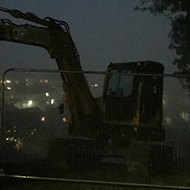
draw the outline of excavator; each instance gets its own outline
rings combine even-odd
[[[24,44],[41,47],[46,49],[52,59],[55,59],[63,82],[63,89],[66,95],[66,99],[64,104],[68,107],[71,115],[68,130],[71,137],[83,137],[86,139],[93,139],[103,143],[117,142],[118,145],[127,145],[134,140],[143,141],[163,142],[165,138],[165,130],[162,124],[162,105],[163,83],[163,78],[164,66],[160,63],[152,61],[142,61],[118,63],[110,63],[105,72],[105,77],[102,98],[96,98],[93,97],[81,66],[79,54],[71,36],[71,33],[68,25],[65,21],[61,21],[48,17],[42,19],[31,13],[24,13],[18,10],[9,10],[0,6],[0,11],[8,13],[13,17],[27,21],[28,23],[20,25],[15,24],[11,20],[5,19],[0,19],[0,40]]]

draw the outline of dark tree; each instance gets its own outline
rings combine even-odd
[[[135,8],[135,10],[148,11],[153,14],[156,15],[164,15],[170,19],[172,28],[169,34],[171,41],[169,48],[175,50],[178,57],[173,62],[173,64],[177,66],[180,72],[182,72],[187,71],[190,67],[190,0],[140,0],[140,5]]]
[[[179,70],[173,74],[178,75],[180,83],[182,84],[182,86],[190,91],[190,0],[140,0],[140,5],[135,8],[135,10],[148,11],[153,14],[156,15],[164,15],[171,20],[171,30],[169,34],[170,42],[169,48],[175,50],[175,51],[178,56],[173,62],[174,66],[175,64]]]

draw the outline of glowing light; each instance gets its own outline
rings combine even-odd
[[[45,93],[46,97],[49,97],[49,93],[47,92]]]
[[[6,83],[11,83],[11,80],[6,80]]]
[[[7,87],[7,90],[11,90],[11,87]]]
[[[98,87],[98,84],[92,84],[91,87],[94,88]]]
[[[67,120],[67,118],[65,116],[63,119],[63,122],[66,122]]]
[[[28,100],[28,106],[31,106],[33,103],[31,99],[29,102]]]
[[[14,141],[14,137],[12,137],[10,138],[8,139],[13,142]]]
[[[14,137],[8,137],[7,136],[6,141],[9,141],[14,142]]]
[[[23,143],[18,139],[17,138],[16,146],[17,150],[21,151],[19,150],[23,149]]]
[[[55,103],[55,99],[51,99],[51,104],[54,104]]]
[[[41,121],[45,121],[45,117],[43,117],[42,116]]]

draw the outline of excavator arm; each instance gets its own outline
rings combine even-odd
[[[60,72],[63,82],[63,89],[66,94],[66,103],[72,115],[76,120],[81,114],[89,116],[96,112],[97,112],[97,105],[94,99],[91,94],[87,81],[83,73],[78,52],[70,34],[69,28],[66,22],[59,21],[48,17],[44,19],[38,17],[31,13],[23,13],[18,10],[10,10],[0,7],[0,10],[6,12],[10,14],[14,17],[26,20],[33,23],[33,25],[29,24],[21,25],[17,25],[7,19],[0,19],[0,40],[13,42],[31,45],[41,47],[46,49],[50,55],[51,58],[56,60],[57,65],[59,70],[63,71],[65,72]]]

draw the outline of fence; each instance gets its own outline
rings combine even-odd
[[[144,87],[138,87],[136,98],[136,103],[130,105],[133,100],[128,101],[128,105],[126,109],[121,107],[126,103],[120,99],[116,100],[107,96],[108,90],[103,94],[105,72],[84,72],[91,92],[100,106],[101,110],[110,112],[113,111],[112,116],[107,119],[103,118],[104,124],[97,124],[98,116],[94,119],[95,124],[81,115],[80,122],[84,120],[92,126],[84,128],[82,132],[75,126],[79,125],[76,121],[70,124],[71,117],[69,109],[65,106],[64,113],[61,106],[65,100],[65,92],[63,91],[62,82],[59,71],[49,70],[17,69],[11,69],[6,71],[3,77],[1,116],[1,167],[3,170],[2,177],[7,190],[11,180],[14,184],[15,179],[21,179],[15,183],[21,188],[28,188],[31,183],[41,184],[45,189],[52,188],[49,182],[53,182],[54,188],[60,188],[64,184],[65,189],[78,189],[80,184],[82,189],[104,189],[109,188],[123,189],[128,188],[143,189],[190,189],[190,150],[189,146],[190,140],[190,129],[189,90],[183,86],[188,80],[188,76],[161,75],[147,76],[148,80],[157,77],[163,79],[163,89],[157,84],[159,89],[155,90],[155,84],[151,84],[154,96],[159,90],[163,93],[157,94],[161,99],[161,107],[158,106],[159,100],[153,101],[149,96],[142,100],[143,94],[139,91]],[[136,135],[139,129],[133,126],[132,122],[147,123],[154,129],[159,125],[160,118],[162,121],[161,126],[164,126],[164,139],[155,141],[148,138],[141,138],[141,135],[146,136],[150,132],[145,125],[141,126],[140,133]],[[124,113],[132,114],[127,121],[117,119]],[[152,120],[144,121],[152,114]],[[158,133],[161,131],[154,131],[150,134]],[[145,116],[146,108],[149,116]],[[116,101],[116,105],[109,101]],[[148,102],[147,106],[141,102]],[[130,118],[137,117],[138,114],[138,118],[130,120]],[[94,130],[94,126],[97,126],[98,130]],[[135,76],[135,74],[132,74],[127,77]],[[110,121],[115,124],[110,126]],[[147,133],[142,132],[145,128]],[[124,121],[128,124],[123,125]],[[129,130],[125,129],[130,126]],[[97,137],[99,133],[101,137]],[[72,133],[76,131],[79,133]]]

